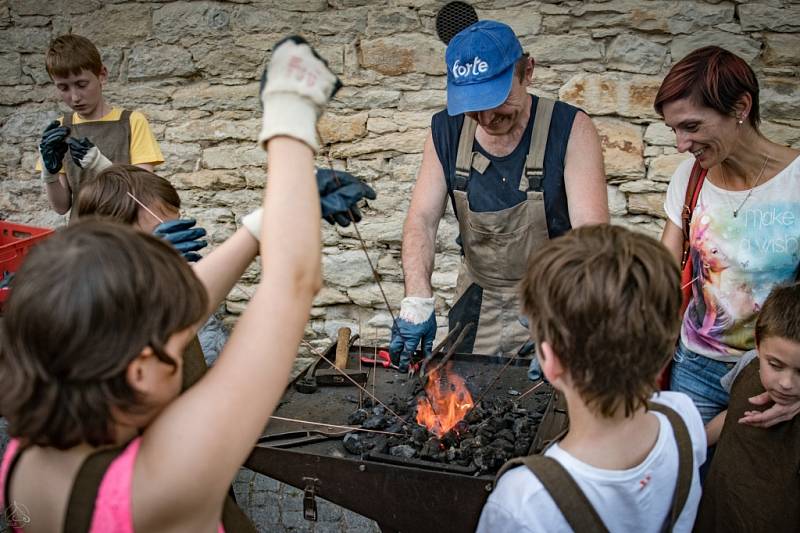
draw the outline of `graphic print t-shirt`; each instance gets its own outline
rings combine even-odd
[[[757,312],[774,285],[792,280],[800,260],[800,156],[775,177],[753,189],[747,200],[748,191],[727,191],[706,180],[701,190],[690,227],[690,242],[693,265],[692,295],[682,323],[681,340],[690,351],[721,361],[734,362],[745,352],[754,348],[754,328]],[[666,213],[674,224],[681,228],[681,213],[689,177],[694,160],[690,159],[680,165],[670,181],[665,204]],[[732,214],[744,202],[736,218]]]

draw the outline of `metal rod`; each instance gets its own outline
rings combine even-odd
[[[362,343],[359,343],[358,347],[359,351],[359,371],[362,372],[362,358],[363,356]],[[363,402],[363,392],[359,389],[359,395],[358,408],[361,409]],[[361,313],[359,308],[359,317],[358,321],[359,327],[359,336],[362,331],[362,326]]]
[[[151,215],[160,223],[164,223],[164,220],[158,216],[142,202],[131,193],[132,192],[126,191],[127,195],[131,198],[141,207],[147,212]]]
[[[393,312],[381,283],[380,277],[372,262],[367,249],[366,243],[362,237],[355,219],[351,210],[348,208],[347,213],[353,225],[353,228],[365,254],[368,263],[376,283],[378,287],[390,316],[391,316],[393,325],[396,326],[396,319]],[[336,171],[333,167],[332,161],[330,155],[330,149],[326,154],[326,158],[334,179],[337,185],[342,185],[336,174]]]
[[[373,354],[372,389],[373,397],[375,397],[375,393],[377,374],[377,357],[378,359],[377,352],[377,330],[378,329],[374,328],[374,356]]]
[[[544,380],[543,380],[536,384],[528,390],[516,398],[516,402],[520,400],[540,387],[546,383]]]
[[[505,371],[518,356],[518,351],[508,361],[484,390],[479,397],[474,403],[475,407],[482,400],[492,387],[499,379]]]
[[[290,422],[294,422],[331,428],[348,429],[355,431],[367,432],[384,434],[396,436],[405,436],[400,433],[352,427],[332,424],[322,423],[299,419],[295,419],[271,415],[269,418],[271,419]]]
[[[350,381],[357,387],[362,390],[376,402],[385,408],[389,412],[404,423],[404,424],[408,422],[404,419],[376,397],[354,380],[342,370],[336,367],[334,363],[333,363],[309,343],[302,338],[301,342],[308,347],[311,351],[317,355],[323,360],[327,362],[330,366]]]

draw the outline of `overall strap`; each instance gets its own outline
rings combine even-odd
[[[690,225],[694,209],[697,203],[702,186],[708,170],[701,167],[696,160],[692,168],[685,195],[684,203],[681,214],[683,238],[683,245],[681,263],[682,270],[685,266],[689,256],[690,242]]]
[[[653,411],[659,412],[665,415],[672,426],[678,449],[678,456],[679,462],[678,475],[669,513],[661,531],[671,533],[687,501],[693,476],[693,455],[691,439],[687,428],[682,418],[670,407],[654,402],[648,402],[648,408]]]
[[[472,167],[474,137],[478,125],[476,121],[465,115],[461,129],[456,158],[454,190],[465,191]]]
[[[131,124],[130,123],[130,119],[131,111],[127,109],[123,109],[121,113],[119,121],[127,125]]]
[[[73,123],[73,113],[71,110],[70,112],[65,114],[62,119],[62,126],[68,127],[72,127]]]
[[[538,97],[534,124],[528,153],[525,163],[525,176],[528,182],[520,181],[520,191],[541,191],[544,174],[544,159],[548,138],[552,115],[555,102],[550,99],[542,97]]]
[[[64,533],[85,533],[90,530],[95,504],[101,481],[111,463],[125,450],[125,445],[92,453],[84,460],[78,472],[72,487],[64,521]]]

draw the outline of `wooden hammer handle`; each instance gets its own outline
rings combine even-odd
[[[339,328],[338,334],[335,363],[336,368],[341,369],[345,369],[347,365],[349,354],[349,345],[351,334],[350,328],[346,327]]]

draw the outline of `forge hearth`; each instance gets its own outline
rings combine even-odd
[[[462,378],[472,398],[481,398],[479,404],[466,408],[466,416],[451,427],[430,429],[420,426],[416,420],[420,397],[425,397],[418,376],[410,378],[391,369],[369,368],[370,376],[365,388],[387,406],[373,405],[368,396],[354,387],[320,387],[313,394],[301,394],[290,384],[275,413],[282,418],[342,426],[354,426],[393,434],[342,431],[337,437],[284,447],[271,446],[267,443],[257,446],[246,463],[249,468],[305,491],[304,510],[309,518],[314,515],[313,503],[317,495],[377,521],[383,531],[473,531],[484,502],[493,487],[494,473],[508,458],[538,451],[566,426],[566,416],[551,388],[546,385],[520,399],[521,394],[535,384],[527,379],[528,359],[514,359],[498,380],[491,384],[509,359],[471,354],[454,354],[451,370]],[[266,429],[265,436],[291,431],[319,429],[311,424],[273,420]],[[348,368],[358,369],[360,355],[373,355],[375,348],[352,346]],[[332,360],[336,349],[333,345],[325,355]],[[437,380],[438,385],[450,386],[450,380]],[[444,414],[438,404],[435,413]]]

